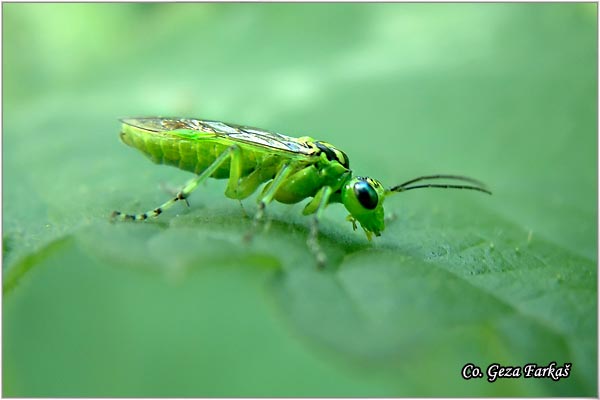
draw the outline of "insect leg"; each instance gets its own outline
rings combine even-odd
[[[133,220],[131,221],[145,220],[151,217],[156,217],[179,201],[184,200],[197,188],[199,184],[209,177],[230,157],[239,151],[239,146],[233,145],[225,150],[217,157],[213,163],[200,174],[191,180],[171,199],[154,209],[141,214],[125,214],[115,210],[110,217],[122,220]]]
[[[225,195],[230,198],[240,200],[246,198],[256,191],[257,188],[265,182],[272,180],[274,175],[281,169],[281,163],[274,164],[275,158],[263,160],[260,166],[256,167],[243,177],[245,159],[241,151],[232,154],[229,172],[229,176]]]
[[[160,186],[160,188],[168,194],[174,196],[178,193],[179,189],[176,188],[170,185],[165,183],[161,183]],[[183,200],[185,201],[187,207],[190,207],[190,204],[187,198]]]
[[[251,241],[252,236],[264,214],[264,210],[267,204],[269,204],[273,199],[278,190],[282,185],[293,170],[292,164],[285,164],[278,172],[271,182],[268,185],[258,199],[258,210],[254,217],[252,228],[243,238],[247,241]]]
[[[326,263],[326,255],[322,250],[318,242],[318,223],[326,206],[328,205],[330,196],[333,192],[332,188],[328,186],[323,186],[312,200],[305,208],[303,212],[305,215],[308,214],[314,213],[311,223],[311,228],[309,236],[307,240],[307,245],[315,257],[317,262],[318,267],[323,268]]]
[[[242,174],[243,164],[243,158],[241,153],[242,152],[238,150],[232,154],[230,163],[229,172],[229,177],[225,193],[227,197],[236,199],[240,199],[237,193],[239,182]]]
[[[244,218],[249,218],[249,217],[245,209],[241,200],[238,200],[239,204],[244,215]]]

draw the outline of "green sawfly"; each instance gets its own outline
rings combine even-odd
[[[484,184],[477,180],[463,176],[442,174],[416,177],[401,184],[386,188],[377,180],[369,177],[353,176],[348,156],[332,144],[306,136],[295,138],[257,128],[216,121],[188,118],[143,117],[122,119],[121,140],[126,144],[139,150],[156,163],[169,165],[197,174],[174,197],[154,209],[138,214],[130,214],[114,211],[112,217],[116,219],[138,221],[158,216],[178,202],[185,201],[198,186],[209,177],[228,180],[224,196],[240,200],[247,198],[264,185],[258,199],[258,210],[254,217],[254,227],[263,216],[265,207],[273,201],[288,204],[293,204],[310,198],[303,210],[303,214],[312,216],[310,233],[307,242],[319,265],[324,265],[326,258],[318,243],[318,224],[326,207],[332,203],[342,203],[350,214],[347,218],[355,230],[359,224],[369,240],[374,236],[380,236],[386,226],[383,204],[386,197],[395,193],[424,188],[444,188],[473,190],[491,194]],[[430,182],[441,179],[461,182],[453,184]]]

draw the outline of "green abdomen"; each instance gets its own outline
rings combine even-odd
[[[214,145],[205,141],[201,147],[190,140],[143,132],[137,132],[132,129],[121,132],[121,138],[124,143],[139,150],[151,159],[154,163],[170,165],[190,172],[199,173],[211,164],[216,159],[215,152],[223,152],[223,147],[218,144]]]
[[[141,131],[131,127],[124,126],[120,136],[124,143],[139,150],[156,163],[174,166],[180,169],[199,174],[214,162],[216,158],[232,144],[223,142],[221,138],[208,136],[200,139],[187,139],[170,135],[151,132]],[[262,154],[245,152],[243,164],[242,177],[253,171],[262,160]],[[230,160],[228,159],[210,176],[217,179],[224,179],[229,177],[230,171]]]

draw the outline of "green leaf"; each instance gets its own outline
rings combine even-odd
[[[3,395],[33,397],[207,397],[594,396],[597,392],[597,124],[596,7],[591,4],[32,4],[4,5],[3,246]],[[152,163],[118,141],[118,118],[130,115],[180,115],[242,123],[297,136],[309,135],[334,144],[348,154],[354,174],[374,176],[388,186],[430,173],[456,173],[476,177],[491,186],[493,196],[468,191],[422,190],[387,197],[386,213],[393,216],[382,236],[370,242],[347,222],[343,206],[328,207],[318,237],[330,263],[319,271],[306,245],[310,224],[301,214],[304,205],[273,204],[266,210],[270,221],[246,244],[243,239],[256,210],[253,197],[241,206],[223,196],[224,182],[212,180],[192,194],[189,208],[178,205],[157,219],[137,224],[108,222],[111,211],[139,212],[152,208],[170,196],[159,186],[183,184],[192,175]],[[570,377],[559,379],[462,379],[464,364],[518,366],[533,363],[544,366],[571,363]]]

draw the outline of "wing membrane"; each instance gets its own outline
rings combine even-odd
[[[261,129],[216,121],[204,120],[189,118],[167,118],[151,117],[149,118],[130,118],[122,119],[121,122],[141,129],[156,132],[165,132],[183,129],[209,133],[228,138],[232,140],[290,152],[307,155],[314,155],[318,150],[306,143],[295,138]]]

